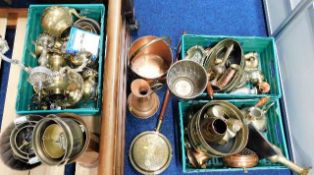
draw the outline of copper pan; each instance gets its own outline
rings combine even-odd
[[[134,41],[131,46],[128,55],[129,66],[131,70],[136,76],[144,79],[148,81],[151,85],[155,85],[157,83],[164,82],[166,74],[172,63],[172,51],[168,43],[166,38],[162,37],[150,36],[144,36]]]

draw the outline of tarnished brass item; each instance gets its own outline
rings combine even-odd
[[[195,115],[193,115],[188,124],[187,129],[187,135],[190,143],[193,149],[196,150],[201,151],[205,153],[210,157],[221,157],[234,154],[240,152],[246,145],[248,137],[248,130],[247,126],[243,122],[243,116],[240,110],[232,104],[225,101],[215,100],[217,101],[212,101],[203,106]],[[240,128],[235,135],[233,141],[229,143],[229,140],[224,141],[223,137],[221,140],[214,143],[206,141],[204,137],[204,134],[201,129],[202,124],[206,119],[211,117],[219,117],[223,120],[225,120],[228,126],[228,120],[238,120],[242,124],[238,127],[230,128],[228,129]],[[226,129],[226,125],[222,125],[222,128],[219,124],[219,129]],[[208,111],[210,108],[219,106],[217,109]],[[235,123],[235,121],[229,121],[229,123]],[[224,133],[228,134],[226,131]]]
[[[243,112],[245,117],[245,121],[247,124],[250,123],[258,130],[261,131],[265,131],[267,126],[267,119],[266,114],[268,110],[272,107],[274,103],[270,103],[272,104],[267,105],[262,108],[255,106],[250,107],[242,109]]]
[[[203,119],[203,120],[200,124],[200,128],[202,135],[206,141],[206,142],[210,143],[218,143],[223,138],[227,131],[227,124],[223,119],[216,117],[207,117]]]
[[[74,14],[77,16],[78,16],[77,12],[73,9],[67,8],[68,7],[56,6],[52,6],[45,9],[42,16],[41,23],[44,32],[45,32],[55,37],[59,37],[68,29],[72,26],[73,22],[73,18],[72,14]]]
[[[242,49],[240,45],[237,41],[230,39],[224,39],[216,44],[211,50],[209,58],[208,57],[209,62],[205,68],[211,75],[210,78],[211,81],[213,86],[217,86],[216,82],[223,73],[224,73],[232,64],[234,69],[236,64],[237,65],[236,72],[232,77],[231,81],[227,81],[226,77],[230,78],[231,77],[230,73],[226,74],[224,79],[225,79],[224,83],[226,84],[225,86],[221,86],[221,85],[218,87],[220,91],[228,92],[235,88],[238,84],[240,79],[241,79],[243,72],[244,64],[243,53]]]
[[[129,66],[132,71],[135,75],[148,81],[153,85],[157,82],[163,82],[165,76],[169,68],[172,63],[172,53],[171,49],[169,45],[164,38],[160,38],[153,36],[145,36],[140,38],[133,42],[131,46],[128,54],[129,62]]]
[[[186,59],[194,61],[200,64],[201,65],[203,65],[205,55],[205,51],[203,47],[198,45],[196,45],[187,50],[187,56],[184,58]]]
[[[96,78],[98,74],[97,71],[96,71],[92,69],[86,69],[83,73],[84,82],[83,99],[92,99],[96,97],[97,93],[97,87]]]
[[[247,147],[252,150],[257,154],[260,159],[266,158],[275,163],[280,163],[286,166],[290,169],[296,173],[300,175],[310,175],[311,173],[311,168],[308,168],[302,167],[292,162],[283,156],[283,155],[280,149],[265,139],[261,133],[252,125],[250,123],[249,128],[250,132]]]
[[[206,88],[207,86],[208,79],[206,71],[201,65],[193,61],[189,60],[180,60],[173,64],[170,68],[167,75],[167,84],[170,91],[176,96],[183,99],[192,99],[202,94]]]
[[[55,53],[53,54],[52,55],[48,57],[48,65],[49,65],[48,67],[53,71],[59,71],[61,67],[65,65],[65,61],[64,56],[60,54]]]
[[[244,69],[245,71],[249,71],[258,69],[259,62],[258,58],[258,54],[255,52],[250,52],[244,55],[245,61],[245,65]]]
[[[47,34],[43,33],[45,34],[41,34],[33,44],[34,44],[35,50],[35,55],[37,56],[39,56],[43,53],[44,49],[46,53],[44,54],[47,54],[48,50],[53,48],[53,47],[55,43],[55,39],[51,36]]]
[[[10,142],[11,148],[15,157],[22,161],[26,163],[31,163],[32,159],[36,157],[32,145],[32,133],[35,126],[42,117],[37,115],[30,115],[26,116],[22,116],[15,120],[15,126],[13,130],[11,132],[10,138]]]
[[[223,160],[226,166],[236,168],[250,168],[256,166],[259,160],[259,159],[256,153],[253,151],[247,148],[244,148],[242,151],[236,154],[224,157],[223,156]]]
[[[161,125],[163,120],[167,105],[169,100],[170,94],[169,90],[167,90],[164,99],[161,111],[159,117],[157,126],[155,131],[147,131],[140,134],[135,137],[132,142],[130,147],[129,154],[130,161],[132,165],[139,173],[144,174],[160,174],[167,169],[170,164],[172,157],[172,150],[171,145],[168,139],[162,134],[160,132]]]
[[[67,85],[67,79],[66,75],[60,72],[53,72],[53,74],[51,82],[49,86],[49,94],[52,95],[58,95],[63,94],[65,93],[65,89]]]
[[[128,108],[131,113],[136,117],[143,119],[144,119],[148,118],[152,116],[157,112],[159,105],[159,99],[156,93],[152,91],[148,82],[143,79],[137,79],[131,82],[131,92],[129,96],[128,97]]]
[[[84,91],[84,81],[81,75],[74,71],[70,69],[67,69],[66,73],[67,77],[67,84],[65,90],[65,94],[67,98],[63,100],[63,101],[61,106],[70,107],[68,106],[73,106],[79,102],[82,98]]]
[[[38,123],[34,129],[33,135],[33,139],[32,143],[36,154],[43,163],[50,165],[59,165],[65,163],[69,163],[73,161],[80,154],[86,149],[87,136],[87,132],[85,124],[81,121],[72,117],[63,117],[61,118],[55,115],[48,115]]]
[[[77,55],[73,56],[70,57],[70,61],[73,65],[78,66],[82,66],[83,64],[84,68],[88,63],[92,62],[91,60],[92,54],[90,52],[84,51],[80,51],[82,52],[77,53]]]
[[[98,22],[90,18],[83,17],[85,18],[81,18],[74,22],[73,26],[82,30],[84,30],[92,33],[99,34],[100,32],[100,26]]]

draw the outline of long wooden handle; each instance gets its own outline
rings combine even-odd
[[[170,92],[168,88],[165,93],[162,106],[159,116],[159,120],[163,120],[164,119],[165,111],[166,113],[166,108],[167,108],[170,96]]]

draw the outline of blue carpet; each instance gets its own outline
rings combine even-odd
[[[175,53],[177,44],[183,32],[191,34],[226,35],[247,36],[267,36],[266,25],[263,10],[262,0],[239,0],[235,1],[229,0],[200,0],[196,1],[184,0],[158,1],[159,0],[137,0],[135,3],[135,11],[137,19],[140,24],[139,30],[133,34],[133,39],[147,35],[166,36],[171,37],[173,53]],[[169,104],[166,113],[166,117],[163,125],[161,131],[171,142],[173,151],[173,159],[168,169],[163,174],[171,175],[176,174],[182,174],[182,166],[180,154],[180,143],[178,111],[177,99],[173,97]],[[134,117],[129,113],[127,113],[126,126],[125,171],[125,175],[133,175],[138,174],[131,165],[128,158],[129,147],[132,140],[135,136],[144,131],[154,130],[157,120],[158,113],[151,118],[146,120],[141,120]],[[262,171],[249,171],[249,174],[260,175],[281,175],[292,174],[287,170],[264,170]],[[246,174],[242,172],[237,172],[209,173],[207,174],[232,175],[237,175]],[[165,89],[158,92],[161,102]]]

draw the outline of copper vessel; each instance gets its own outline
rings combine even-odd
[[[152,116],[157,112],[159,105],[159,99],[155,92],[153,91],[152,90],[148,82],[143,79],[135,79],[131,84],[131,92],[129,96],[128,97],[128,108],[131,113],[136,117],[143,119],[144,119],[148,118]]]
[[[256,166],[259,160],[259,159],[256,153],[253,151],[247,148],[244,148],[241,152],[233,155],[227,156],[223,158],[224,163],[229,167],[238,168],[250,168]]]
[[[148,81],[152,84],[156,84],[156,82],[163,82],[168,69],[172,63],[172,53],[171,49],[169,45],[164,38],[159,38],[155,36],[145,36],[140,38],[133,42],[131,46],[128,54],[129,62],[129,66],[132,71],[136,76],[144,79]]]

